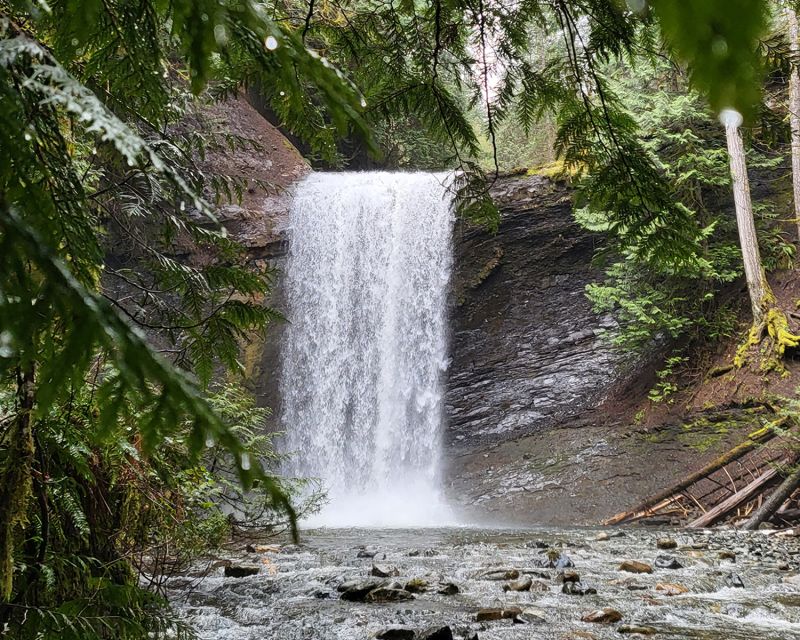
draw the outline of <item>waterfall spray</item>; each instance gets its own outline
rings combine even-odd
[[[378,526],[444,524],[451,519],[439,492],[443,404],[442,380],[447,361],[446,301],[452,261],[452,207],[445,175],[413,173],[314,174],[300,184],[291,209],[291,246],[287,270],[288,327],[282,351],[281,399],[286,446],[291,455],[290,470],[295,476],[319,478],[328,492],[329,503],[315,519],[315,524]]]

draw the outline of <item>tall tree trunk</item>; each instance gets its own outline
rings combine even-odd
[[[741,123],[741,115],[735,112],[725,112],[722,117],[725,127],[732,179],[739,237],[748,289],[752,308],[754,326],[761,325],[765,318],[766,309],[773,297],[769,288],[761,261],[753,214],[743,141],[739,127]]]
[[[32,363],[17,370],[17,412],[7,438],[8,448],[5,466],[0,471],[0,602],[7,601],[12,596],[14,549],[20,528],[26,523],[28,504],[31,493],[31,473],[34,457],[33,422],[33,413],[35,401],[35,386],[34,367]]]
[[[800,38],[796,11],[791,7],[787,7],[785,11],[788,27],[790,50],[792,55],[791,68],[789,79],[789,103],[788,107],[791,130],[792,168],[795,221],[798,228],[798,239],[800,239],[800,70],[797,65],[800,64]]]

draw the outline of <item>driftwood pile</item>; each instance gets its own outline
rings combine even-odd
[[[665,518],[689,528],[702,528],[722,524],[732,524],[743,529],[756,529],[763,523],[771,523],[776,527],[790,527],[800,522],[800,452],[788,418],[781,418],[750,434],[747,440],[714,460],[703,468],[647,499],[632,510],[617,514],[602,524],[613,525]]]

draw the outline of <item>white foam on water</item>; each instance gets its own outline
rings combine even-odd
[[[306,526],[436,526],[455,523],[439,489],[443,407],[442,379],[447,365],[447,297],[452,261],[452,203],[448,191],[449,176],[423,173],[366,173],[313,174],[299,185],[290,213],[291,241],[286,277],[288,327],[282,351],[281,398],[285,448],[291,455],[288,471],[296,477],[319,478],[328,493],[328,503]]]

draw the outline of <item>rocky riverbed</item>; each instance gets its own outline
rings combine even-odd
[[[204,640],[357,640],[377,637],[387,640],[475,640],[597,640],[615,638],[635,638],[723,640],[786,640],[800,637],[800,539],[761,532],[709,531],[593,530],[589,529],[506,531],[467,529],[433,530],[320,530],[303,532],[301,545],[276,543],[229,556],[229,568],[219,567],[202,581],[180,576],[169,581],[169,597]]]

